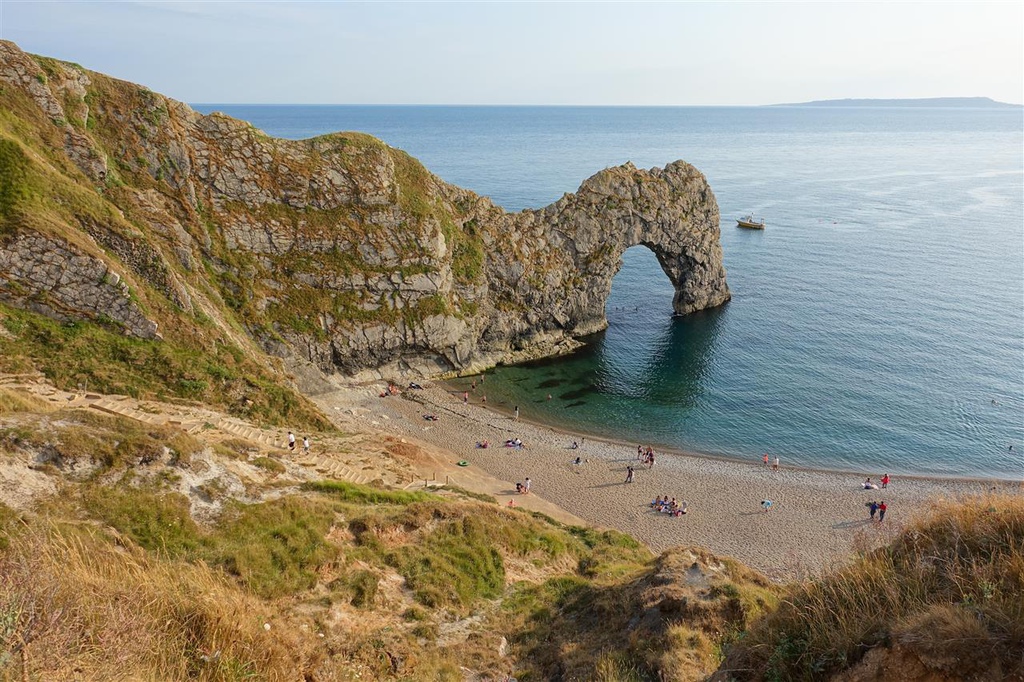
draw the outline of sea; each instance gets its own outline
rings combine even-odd
[[[488,403],[569,432],[747,461],[778,455],[783,465],[855,472],[864,475],[922,475],[1024,480],[1024,114],[1021,109],[887,107],[697,107],[265,106],[216,104],[195,106],[247,120],[271,135],[297,139],[343,130],[365,131],[413,155],[440,178],[489,197],[510,212],[546,206],[599,170],[629,161],[645,169],[683,158],[705,174],[721,209],[721,244],[733,299],[721,308],[673,318],[671,285],[651,252],[639,245],[625,252],[607,304],[608,328],[571,356],[489,370],[485,384]],[[738,228],[735,219],[748,215],[767,221],[764,232]]]

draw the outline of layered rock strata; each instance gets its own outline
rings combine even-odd
[[[219,114],[203,116],[181,103],[67,63],[26,55],[11,43],[0,43],[0,82],[13,110],[35,109],[39,141],[62,139],[62,148],[48,150],[68,162],[57,170],[113,209],[65,215],[67,230],[88,233],[94,258],[123,270],[135,286],[148,288],[187,314],[196,294],[219,297],[222,304],[214,322],[227,327],[238,322],[270,353],[302,357],[329,373],[429,374],[476,370],[512,358],[556,352],[606,325],[605,304],[623,252],[636,244],[651,248],[675,288],[674,313],[685,314],[724,303],[730,297],[722,264],[717,203],[702,173],[680,160],[661,169],[639,170],[630,164],[603,170],[548,207],[511,214],[476,194],[441,181],[406,154],[362,133],[340,133],[299,141],[273,139],[248,124]],[[7,219],[7,244],[17,243],[21,258],[33,228],[15,212]],[[93,317],[97,303],[77,299],[61,302],[60,315]],[[32,154],[32,140],[18,139],[9,125],[0,133]],[[145,328],[124,318],[125,332],[146,336]],[[9,290],[26,276],[12,271],[7,277]],[[138,246],[139,235],[156,258]]]

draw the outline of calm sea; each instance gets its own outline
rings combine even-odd
[[[643,168],[685,158],[705,173],[721,207],[723,249],[733,301],[719,309],[676,320],[671,315],[671,287],[650,251],[638,246],[626,253],[608,304],[609,329],[572,357],[492,371],[486,384],[489,405],[519,406],[523,415],[573,430],[751,460],[768,451],[787,464],[862,472],[1024,478],[1024,116],[1020,110],[889,108],[716,108],[260,106],[202,105],[247,120],[274,136],[301,138],[338,130],[366,131],[414,155],[441,178],[489,197],[510,211],[549,204],[596,171],[628,160]],[[738,229],[734,218],[750,213],[768,220],[765,232]]]

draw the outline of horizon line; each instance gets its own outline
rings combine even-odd
[[[825,100],[812,100],[804,102],[787,102],[764,104],[580,104],[488,103],[382,103],[314,102],[280,102],[208,101],[200,102],[184,101],[190,106],[294,106],[317,107],[343,106],[356,107],[472,107],[593,108],[747,108],[774,107],[799,107],[819,104],[823,102],[834,103],[839,107],[844,102],[919,102],[931,100],[985,100],[1004,107],[1013,107],[1024,108],[1024,103],[1006,102],[986,97],[959,97],[901,98],[848,98]],[[886,107],[897,108],[899,104],[878,104],[879,108]],[[936,104],[934,108],[955,108]],[[863,104],[855,106],[864,108]],[[991,107],[973,107],[977,108],[993,108]]]

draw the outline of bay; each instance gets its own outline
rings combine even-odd
[[[718,309],[682,318],[671,317],[671,286],[651,253],[641,246],[626,251],[607,306],[609,328],[574,356],[492,371],[486,383],[489,404],[576,431],[754,461],[768,451],[790,465],[880,473],[1024,478],[1024,124],[1020,110],[871,107],[461,107],[196,105],[200,112],[218,110],[253,123],[271,135],[297,139],[339,130],[365,131],[412,154],[443,179],[488,196],[510,212],[547,205],[602,168],[630,161],[641,167],[661,166],[681,157],[704,171],[721,207],[723,249],[733,301]],[[765,232],[738,229],[734,219],[749,213],[767,218]]]

